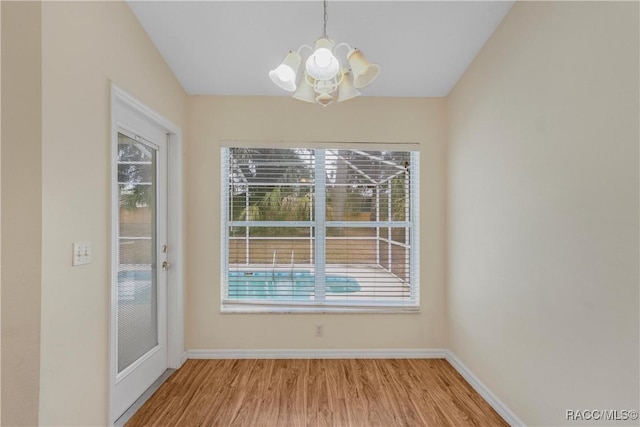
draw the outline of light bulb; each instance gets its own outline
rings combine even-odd
[[[316,80],[326,81],[334,78],[340,69],[340,64],[338,60],[329,49],[323,48],[319,48],[306,60],[306,71],[309,76]]]
[[[326,48],[320,48],[315,51],[313,55],[314,61],[317,67],[321,68],[325,68],[329,66],[331,62],[333,56],[330,50]]]

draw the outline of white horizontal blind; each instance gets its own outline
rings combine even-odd
[[[373,309],[390,308],[417,309],[419,298],[417,230],[418,184],[418,151],[387,151],[359,149],[259,148],[223,148],[222,157],[223,183],[223,235],[222,308],[283,307],[292,309],[319,308]]]

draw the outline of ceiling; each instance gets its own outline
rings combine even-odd
[[[297,50],[301,44],[311,44],[322,34],[323,14],[323,1],[128,1],[129,6],[186,91],[195,95],[291,95],[273,84],[267,73],[278,66],[289,50]],[[514,3],[510,1],[333,1],[329,1],[327,33],[336,43],[345,42],[360,49],[370,61],[381,65],[381,72],[376,81],[362,91],[364,96],[405,97],[442,97],[448,94]]]

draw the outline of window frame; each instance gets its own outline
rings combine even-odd
[[[233,141],[221,144],[221,232],[220,313],[420,313],[420,307],[420,165],[420,148],[418,144],[386,144],[364,143],[347,144],[315,143],[284,143],[270,144]],[[271,226],[275,221],[233,221],[229,219],[229,203],[230,192],[228,155],[224,152],[233,148],[274,148],[307,149],[314,151],[315,161],[314,171],[316,179],[313,185],[315,198],[315,215],[311,221],[277,221],[278,226],[291,227],[313,227],[315,281],[314,296],[321,296],[321,301],[297,301],[293,300],[279,301],[248,302],[243,300],[231,300],[227,298],[229,272],[230,240],[229,229],[233,226]],[[408,229],[410,246],[409,277],[410,298],[405,301],[393,302],[381,298],[368,300],[368,304],[355,304],[346,300],[328,303],[324,298],[326,266],[326,230],[330,227],[367,227],[384,228],[400,227]],[[411,159],[411,202],[409,208],[409,220],[401,221],[394,221],[389,218],[385,221],[326,221],[324,204],[317,201],[317,194],[326,194],[326,181],[325,156],[326,150],[356,150],[394,151],[408,151]]]

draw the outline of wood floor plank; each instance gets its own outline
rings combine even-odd
[[[389,397],[397,402],[396,410],[400,413],[403,424],[412,426],[421,425],[428,425],[427,419],[421,415],[419,408],[413,398],[412,389],[415,385],[411,380],[411,377],[407,374],[409,367],[406,360],[387,360],[379,364],[379,368],[387,386],[385,389],[390,396]]]
[[[362,359],[334,360],[314,359],[308,360],[289,359],[285,360],[190,360],[170,377],[127,423],[127,427],[148,426],[240,426],[291,427],[306,426],[357,427],[380,426],[508,426],[505,422],[444,359]]]
[[[329,400],[330,396],[328,390],[327,379],[325,373],[325,365],[322,360],[314,359],[309,361],[309,367],[307,373],[307,379],[306,384],[307,388],[306,399],[306,425],[311,426],[331,426],[332,422],[331,409]]]

